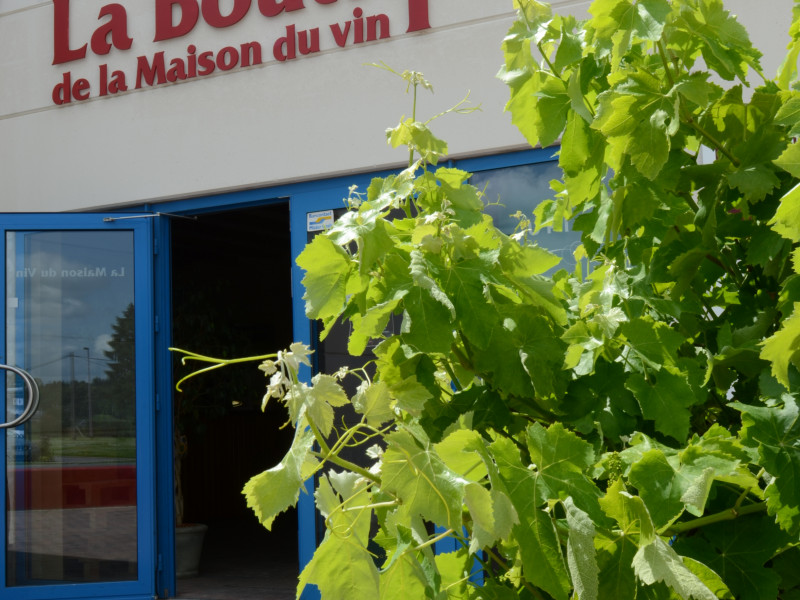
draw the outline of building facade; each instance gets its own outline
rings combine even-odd
[[[6,423],[33,414],[29,421],[3,431],[4,493],[0,495],[0,595],[8,600],[171,597],[181,590],[176,578],[174,458],[179,454],[185,520],[232,528],[251,517],[239,493],[247,477],[276,463],[285,447],[282,413],[259,411],[263,381],[245,374],[206,382],[207,390],[174,391],[174,373],[183,373],[168,348],[176,345],[209,354],[270,352],[296,340],[313,344],[313,326],[304,315],[300,269],[293,262],[312,234],[332,219],[353,184],[365,189],[374,175],[404,167],[407,155],[386,145],[384,131],[413,110],[404,82],[379,65],[422,72],[435,89],[418,95],[417,115],[426,120],[465,99],[482,110],[466,115],[451,114],[433,123],[434,132],[448,142],[450,163],[474,174],[474,183],[505,204],[532,210],[558,172],[554,148],[529,149],[503,110],[508,90],[495,76],[502,61],[500,44],[514,15],[511,0],[0,0],[0,223],[5,272],[0,281],[5,309],[0,363],[26,370],[39,385],[38,411],[23,375],[7,372]],[[726,7],[741,18],[764,53],[765,72],[775,73],[786,45],[792,1],[725,0]],[[319,528],[310,496],[304,496],[277,536],[266,541],[295,556],[292,578],[313,553]],[[555,0],[553,10],[586,16],[590,1]],[[553,242],[568,260],[575,239],[568,234]],[[506,217],[516,209],[495,214],[501,227],[514,227]],[[336,363],[335,347],[327,349],[326,368]]]

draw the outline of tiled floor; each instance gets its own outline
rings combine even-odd
[[[298,569],[296,540],[293,535],[279,532],[268,534],[265,530],[239,523],[210,523],[201,561],[200,576],[178,580],[178,599],[183,600],[294,600]]]

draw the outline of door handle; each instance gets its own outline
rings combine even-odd
[[[18,375],[22,378],[26,392],[26,406],[22,413],[16,419],[4,423],[0,423],[0,429],[12,428],[20,425],[26,422],[34,415],[38,408],[39,404],[39,388],[33,377],[25,370],[12,366],[0,364],[0,370],[10,371]]]

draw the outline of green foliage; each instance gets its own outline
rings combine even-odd
[[[315,583],[325,598],[541,599],[797,598],[800,531],[800,432],[797,397],[800,387],[800,152],[792,139],[800,132],[800,95],[796,83],[800,15],[795,15],[789,55],[776,81],[764,79],[746,31],[717,0],[595,0],[586,23],[558,15],[536,0],[514,0],[519,14],[502,45],[505,62],[499,77],[509,85],[511,118],[532,144],[561,141],[562,182],[555,182],[553,198],[536,207],[534,231],[571,219],[583,235],[577,270],[542,276],[557,262],[527,230],[508,238],[481,211],[483,199],[465,171],[433,167],[447,149],[425,123],[404,119],[386,134],[391,144],[410,147],[410,168],[350,194],[348,214],[310,244],[297,260],[305,273],[307,315],[324,323],[323,338],[337,322],[350,322],[349,350],[355,355],[375,346],[369,366],[302,383],[297,376],[299,345],[261,367],[271,376],[267,397],[284,401],[298,433],[287,459],[249,484],[244,493],[265,526],[298,496],[303,478],[319,475],[316,503],[328,526],[325,539],[300,578],[298,592]],[[436,556],[432,548],[443,538],[455,538],[460,550]],[[358,392],[348,400],[340,380],[358,377]],[[392,315],[403,318],[399,332],[386,329]],[[403,77],[415,88],[425,80],[407,72]],[[475,569],[483,570],[484,584],[470,583]],[[334,416],[345,403],[356,418]],[[750,89],[748,71],[763,82]]]

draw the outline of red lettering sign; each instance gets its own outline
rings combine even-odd
[[[204,20],[213,27],[218,28],[223,28],[233,25],[241,20],[247,13],[251,5],[251,0],[235,0],[233,8],[230,15],[226,16],[221,15],[219,5],[219,0],[202,0],[202,15]]]
[[[408,0],[409,14],[409,25],[407,32],[412,32],[426,29],[430,29],[429,16],[429,4],[428,0]]]
[[[69,72],[63,74],[62,82],[56,85],[52,93],[53,102],[58,105],[69,104],[74,97],[77,100],[85,100],[89,98],[89,92],[90,84],[88,80],[82,78],[78,79],[72,85],[71,80],[72,74]]]
[[[299,10],[304,8],[303,0],[258,0],[259,9],[262,14],[267,17],[274,17],[284,11],[289,12]]]
[[[154,41],[161,41],[183,36],[190,32],[195,26],[198,20],[200,11],[196,0],[156,0],[155,15],[155,34]],[[180,7],[181,17],[179,22],[176,26],[173,22],[173,6]]]
[[[99,55],[108,54],[112,46],[122,50],[130,49],[133,39],[128,35],[127,24],[127,14],[125,8],[119,4],[109,4],[101,8],[98,19],[109,16],[109,20],[97,28],[91,37],[91,47],[93,52]],[[87,43],[76,49],[70,48],[70,5],[69,0],[54,0],[54,65],[86,58]]]
[[[118,4],[112,4],[102,7],[98,18],[106,16],[110,17],[109,21],[97,29],[92,36],[91,43],[91,47],[93,52],[98,55],[108,54],[112,46],[121,50],[126,50],[130,48],[133,40],[128,34],[127,27],[127,14],[125,8]],[[107,42],[109,34],[111,37],[111,43]]]
[[[160,85],[208,75],[217,71],[226,71],[262,64],[262,43],[255,41],[238,46],[226,46],[218,50],[198,51],[195,45],[188,44],[186,56],[167,59],[163,50],[150,56],[138,56],[135,77],[135,88]],[[70,0],[53,0],[54,14],[54,65],[86,58],[87,48],[97,55],[108,55],[112,49],[129,50],[134,42],[129,34],[126,8],[118,3],[110,3],[101,8],[98,16],[99,24],[88,42],[73,48],[70,38]],[[201,17],[212,28],[227,28],[241,21],[250,11],[254,0],[224,0],[226,14],[222,13],[221,0],[155,0],[155,43],[187,35],[194,29]],[[358,5],[352,9],[352,20],[332,24],[322,32],[330,32],[329,40],[338,47],[374,41],[391,37],[389,16],[385,14],[366,14]],[[292,23],[285,25],[285,35],[278,37],[273,44],[273,57],[282,62],[321,51],[321,27],[299,29]],[[89,99],[92,87],[88,79],[74,77],[67,71],[52,92],[53,103],[60,105]],[[127,91],[126,73],[101,64],[96,88],[100,97]],[[429,0],[408,0],[408,33],[430,29]],[[258,10],[265,18],[305,9],[304,0],[258,0]],[[338,0],[314,0],[319,5],[332,5]]]
[[[69,0],[53,0],[54,4],[54,52],[53,65],[60,64],[84,58],[86,54],[87,44],[75,49],[70,49],[69,42],[69,19],[70,9]]]

